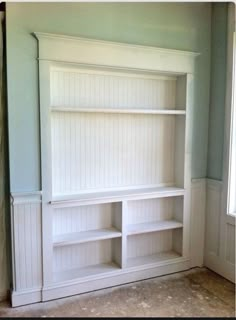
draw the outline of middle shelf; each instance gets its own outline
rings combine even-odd
[[[166,220],[162,221],[141,223],[132,224],[127,226],[127,235],[131,235],[136,234],[146,233],[158,231],[174,229],[181,228],[183,227],[183,224],[177,221],[173,220]]]
[[[92,230],[80,232],[75,232],[67,234],[58,235],[54,236],[53,243],[54,247],[61,246],[77,244],[87,242],[99,240],[111,239],[114,238],[121,237],[121,232],[115,228],[110,227],[112,228],[100,229]]]
[[[117,229],[113,227],[108,228],[91,230],[80,232],[76,232],[65,234],[55,235],[53,239],[53,246],[56,247],[76,244],[93,241],[109,239],[121,237],[122,233]],[[164,221],[151,222],[145,223],[131,224],[127,226],[127,232],[126,230],[127,235],[139,234],[173,229],[182,228],[183,224],[177,221],[173,220],[168,220]]]

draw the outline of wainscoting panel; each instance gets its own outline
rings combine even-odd
[[[41,192],[36,193],[12,194],[11,198],[11,212],[12,234],[12,248],[13,270],[13,288],[12,299],[14,302],[15,296],[17,297],[19,293],[28,292],[28,293],[33,290],[41,290],[42,286],[42,234],[41,225],[42,227],[41,218]]]
[[[232,216],[228,218],[226,214],[222,209],[222,188],[222,182],[220,181],[208,179],[207,182],[206,215],[205,244],[205,250],[204,265],[210,269],[221,275],[231,281],[235,283],[235,220]]]

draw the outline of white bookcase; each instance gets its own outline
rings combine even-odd
[[[182,270],[189,268],[190,189],[191,169],[191,129],[193,89],[194,60],[197,54],[181,51],[139,46],[46,34],[36,33],[39,43],[40,102],[41,128],[42,180],[42,206],[43,276],[42,301],[150,277]]]

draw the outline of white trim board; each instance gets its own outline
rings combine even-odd
[[[200,54],[195,52],[183,51],[153,47],[136,45],[132,45],[124,43],[112,42],[90,39],[54,34],[48,34],[37,32],[33,33],[40,43],[39,48],[39,60],[47,60],[60,62],[77,63],[91,65],[99,65],[101,66],[134,69],[143,70],[168,72],[181,74],[194,72],[194,67],[193,60]]]

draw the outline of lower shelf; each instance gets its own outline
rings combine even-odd
[[[113,262],[109,263],[99,264],[96,265],[88,266],[81,268],[77,268],[69,270],[62,271],[56,272],[54,274],[53,281],[56,282],[62,282],[71,280],[79,278],[81,278],[98,275],[105,273],[108,273],[117,270],[121,269],[118,265]]]
[[[140,266],[143,265],[157,263],[166,261],[174,259],[179,258],[182,256],[174,251],[169,251],[167,252],[163,252],[151,255],[144,256],[132,258],[129,258],[127,261],[127,268]]]

